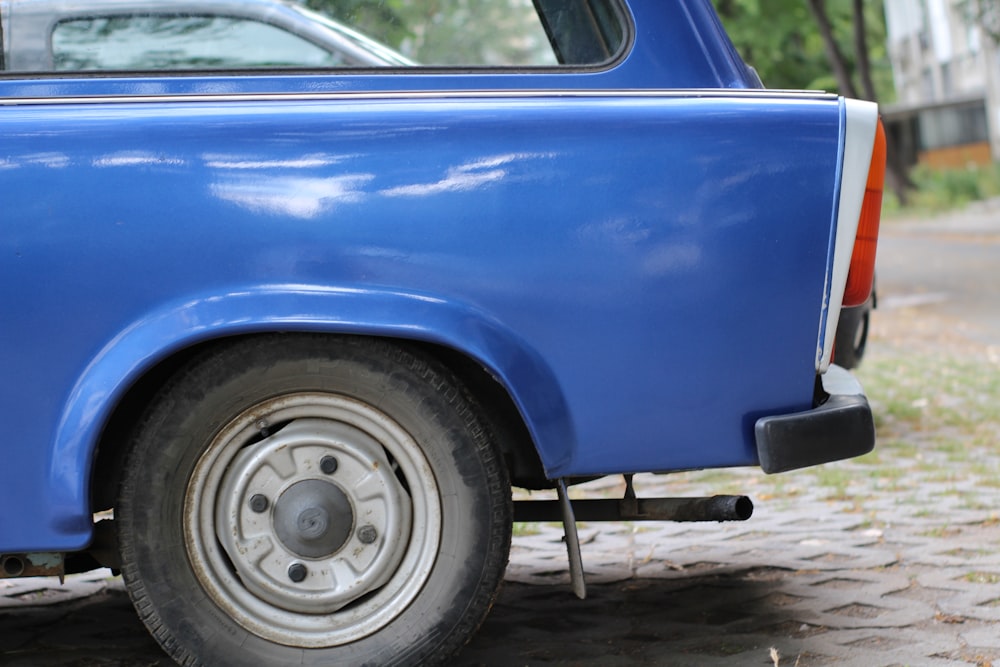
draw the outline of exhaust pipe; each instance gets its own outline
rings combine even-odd
[[[718,495],[717,496],[696,498],[598,499],[571,500],[572,509],[576,521],[672,521],[677,522],[744,521],[750,518],[753,512],[753,503],[748,496]],[[539,501],[514,501],[514,522],[536,522],[563,521],[563,516],[558,501],[543,500]]]

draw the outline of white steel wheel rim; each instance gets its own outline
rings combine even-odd
[[[386,414],[368,404],[343,396],[321,393],[297,393],[269,400],[243,412],[220,431],[196,464],[185,497],[184,528],[186,547],[195,575],[211,600],[248,631],[276,643],[305,648],[336,646],[361,639],[386,626],[409,606],[429,578],[440,545],[442,521],[438,485],[425,455],[410,434]],[[351,508],[351,529],[322,532],[322,513],[343,518],[344,497]],[[274,521],[284,499],[293,498],[290,520]],[[325,456],[337,460],[336,473],[325,473],[320,463]],[[295,582],[290,571],[295,563],[305,568],[305,575]],[[269,501],[263,512],[252,500],[258,493]],[[336,502],[313,502],[316,497],[331,498]]]

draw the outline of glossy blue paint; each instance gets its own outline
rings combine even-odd
[[[105,420],[131,385],[150,367],[180,349],[220,336],[267,331],[327,331],[410,338],[458,349],[490,369],[515,399],[550,477],[756,464],[752,427],[757,417],[810,408],[842,139],[840,104],[830,96],[578,93],[582,90],[749,87],[753,82],[706,5],[692,1],[637,0],[630,5],[637,28],[628,54],[604,72],[383,74],[0,80],[0,178],[5,212],[0,247],[1,397],[6,425],[0,503],[19,509],[0,518],[0,552],[78,549],[90,539],[89,471]],[[389,92],[379,99],[294,99],[297,93],[497,90],[507,94],[415,97]],[[149,100],[67,103],[66,96],[153,96]],[[258,100],[248,95],[274,92],[285,96]],[[180,95],[223,96],[201,101]]]

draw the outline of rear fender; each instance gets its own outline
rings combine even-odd
[[[563,395],[549,367],[518,337],[495,320],[467,305],[412,293],[363,289],[344,289],[297,285],[270,285],[221,294],[199,295],[166,304],[125,328],[98,353],[80,377],[66,403],[53,446],[48,484],[51,493],[62,496],[52,506],[78,508],[81,520],[70,522],[77,527],[89,526],[88,488],[92,463],[102,429],[129,388],[158,363],[184,349],[212,339],[267,332],[320,332],[387,337],[423,341],[452,348],[482,364],[506,389],[517,406],[536,445],[546,469],[566,463],[575,440]]]

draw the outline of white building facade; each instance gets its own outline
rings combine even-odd
[[[984,10],[1000,7],[1000,0],[885,0],[888,46],[898,101],[882,109],[887,126],[907,160],[939,167],[954,167],[1000,161],[1000,48],[986,27],[992,15]]]

